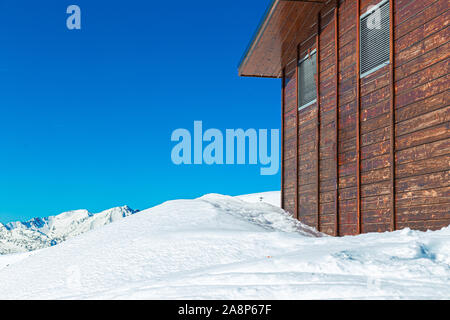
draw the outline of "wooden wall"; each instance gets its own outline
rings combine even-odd
[[[357,66],[356,50],[357,46],[356,21],[356,1],[345,1],[340,5],[338,18],[339,20],[339,64],[339,123],[338,148],[339,152],[338,156],[339,176],[339,234],[343,235],[356,234],[358,229],[357,208],[357,163],[356,140],[356,118],[357,102],[356,98]]]
[[[299,175],[298,180],[298,216],[301,221],[309,226],[316,227],[318,218],[317,211],[317,148],[316,140],[317,134],[316,124],[317,114],[317,104],[313,104],[299,111],[298,124],[299,143],[298,154]],[[304,58],[308,53],[308,51],[316,49],[314,37],[305,42],[301,43],[298,49],[298,55],[300,59]]]
[[[450,39],[448,1],[444,0],[396,0],[395,5],[395,86],[396,100],[395,109],[396,131],[396,192],[397,228],[410,227],[416,229],[437,229],[448,225],[450,221],[450,128],[449,89],[450,85],[449,70]]]
[[[360,0],[360,13],[357,12],[357,0],[340,1],[338,12],[338,34],[335,38],[336,23],[333,0],[323,9],[317,21],[320,27],[320,36],[312,33],[310,39],[297,45],[300,59],[319,44],[319,108],[315,104],[297,112],[296,58],[285,66],[283,105],[284,135],[283,207],[303,222],[331,235],[348,235],[363,232],[381,232],[408,227],[421,230],[441,228],[450,224],[450,185],[449,74],[449,16],[447,0],[394,0],[394,69],[389,65],[359,80],[358,72],[357,35],[358,16],[366,11],[369,5],[377,4],[380,0]]]
[[[283,151],[284,155],[283,164],[283,196],[284,200],[283,204],[283,208],[289,212],[296,214],[295,205],[295,196],[297,191],[295,185],[297,180],[296,159],[297,142],[296,139],[296,125],[297,117],[296,112],[297,108],[296,104],[296,74],[295,61],[285,67],[284,76],[284,95],[283,99],[284,109],[283,115],[284,119],[284,138]]]
[[[336,78],[336,73],[335,36],[334,13],[334,7],[328,7],[321,14],[319,23],[320,27],[320,35],[318,40],[316,39],[316,48],[318,43],[318,56],[320,75],[318,79],[319,83],[319,98],[320,111],[318,120],[320,124],[319,131],[320,136],[319,145],[319,154],[316,153],[315,159],[319,158],[319,193],[319,219],[316,227],[323,232],[334,235],[337,231],[336,200],[336,196],[335,192],[337,180],[336,153]]]

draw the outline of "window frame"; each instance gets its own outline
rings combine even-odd
[[[361,73],[362,61],[362,32],[360,32],[359,37],[359,57],[360,61],[359,66],[360,71],[359,69],[360,78],[363,78],[386,66],[388,66],[391,62],[389,56],[388,60],[369,70],[363,73]],[[390,1],[388,0],[382,0],[373,7],[370,11],[366,11],[364,14],[360,15],[359,24],[360,22],[360,30],[361,28],[362,20],[368,16],[372,14],[378,9],[379,9],[384,5],[388,3],[390,7]],[[389,22],[391,25],[393,17],[390,16],[391,12],[389,9]],[[389,32],[389,46],[391,46],[391,42],[392,42],[390,38],[391,36]]]
[[[300,65],[305,61],[308,59],[310,59],[312,55],[316,55],[317,53],[317,49],[314,49],[307,53],[306,56],[299,60],[297,64],[297,68],[300,69]],[[303,105],[298,104],[298,111],[299,111],[308,107],[314,104],[315,103],[317,103],[317,83],[315,83],[316,89],[316,98],[313,100]],[[297,90],[297,94],[300,98],[300,86],[298,86]],[[317,61],[316,59],[316,63],[315,67],[317,68]],[[299,80],[297,77],[297,81],[299,82]],[[317,55],[316,58],[317,59]]]

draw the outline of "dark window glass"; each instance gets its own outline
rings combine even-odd
[[[300,60],[298,73],[299,79],[299,108],[305,107],[315,101],[317,97],[316,86],[316,52],[307,57],[301,61]]]
[[[360,20],[360,28],[361,32],[360,36],[360,73],[362,77],[382,66],[389,64],[390,56],[390,11],[389,0],[372,13],[363,15]]]

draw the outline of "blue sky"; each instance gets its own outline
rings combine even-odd
[[[273,129],[280,128],[280,80],[268,79],[238,78],[237,64],[270,0],[221,1],[129,1],[77,0],[72,1],[50,0],[37,1],[1,0],[0,5],[0,169],[0,222],[52,215],[69,210],[83,208],[96,212],[112,207],[126,204],[137,209],[144,209],[170,199],[191,198],[214,192],[233,195],[280,189],[280,175],[260,176],[259,166],[174,166],[169,156],[174,145],[170,140],[171,132],[178,128],[192,129],[194,120],[202,120],[204,128],[262,128]],[[81,7],[82,14],[82,30],[71,31],[66,28],[66,8],[73,3]]]

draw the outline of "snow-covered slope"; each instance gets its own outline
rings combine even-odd
[[[45,218],[36,218],[26,222],[14,222],[4,225],[0,223],[0,255],[30,251],[52,246],[83,233],[122,219],[135,213],[135,211],[126,206],[111,209],[95,214],[91,213],[86,210],[79,210],[66,212],[56,216],[52,216]]]
[[[257,193],[253,194],[243,195],[236,197],[237,198],[243,200],[247,202],[254,203],[263,202],[271,204],[271,205],[279,207],[281,204],[281,195],[280,191],[274,191],[270,192]]]
[[[137,212],[125,206],[111,209],[95,214],[91,213],[86,210],[75,210],[44,218],[35,218],[26,222],[12,222],[5,225],[0,223],[0,255],[19,253],[36,250],[56,245],[71,238],[97,228],[122,219]],[[280,202],[280,191],[244,195],[237,197],[247,202],[255,203],[258,202],[263,202],[278,206]]]
[[[355,237],[334,238],[321,235],[295,221],[279,208],[261,202],[251,203],[235,198],[216,195],[209,195],[198,199],[172,201],[136,214],[128,218],[81,235],[55,246],[24,254],[0,256],[0,299],[234,299],[389,298],[450,298],[450,227],[436,232],[418,232],[406,230],[382,234],[368,234]]]

